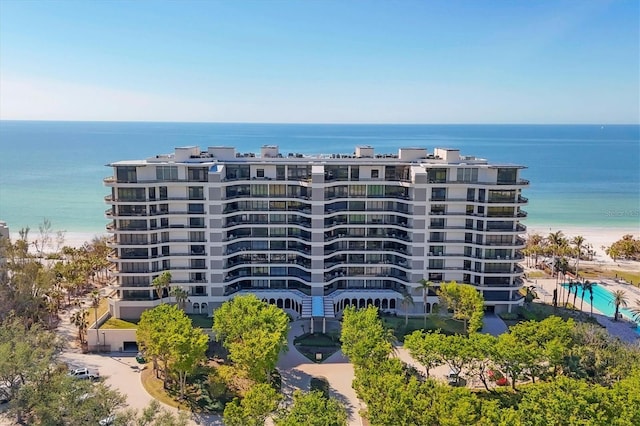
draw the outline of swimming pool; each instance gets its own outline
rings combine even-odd
[[[615,306],[612,302],[613,298],[613,294],[602,285],[594,282],[593,291],[593,307],[605,315],[613,318],[615,310]],[[569,298],[569,303],[573,303],[573,295],[577,290],[577,296],[575,304],[580,308],[582,295],[582,290],[579,286],[577,289],[574,287]],[[584,296],[584,303],[583,307],[585,311],[588,311],[590,306],[590,294],[588,290]],[[631,319],[633,315],[630,310],[621,306],[619,310],[620,313],[629,319]],[[636,301],[630,297],[627,297],[629,304],[633,304]],[[567,289],[569,284],[565,283],[561,286]],[[640,328],[635,328],[636,333],[640,334]],[[564,300],[566,300],[566,293],[564,293]]]

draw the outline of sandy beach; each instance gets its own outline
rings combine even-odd
[[[56,233],[59,231],[53,231],[50,236],[51,242],[45,251],[50,252],[54,251],[58,248],[65,246],[68,246],[76,248],[81,247],[86,242],[91,242],[94,238],[98,238],[110,235],[106,233],[69,232],[64,231],[64,238],[61,244],[58,242]],[[37,228],[36,230],[31,229],[29,233],[29,242],[32,243],[40,238]],[[10,237],[12,241],[16,241],[20,237],[18,232],[14,232],[11,229]]]
[[[616,263],[611,258],[607,256],[603,247],[607,247],[622,238],[623,235],[630,234],[637,238],[640,236],[640,225],[636,228],[618,228],[596,227],[572,227],[566,226],[558,227],[552,225],[548,227],[536,226],[527,226],[527,235],[538,234],[544,237],[560,230],[570,240],[574,237],[579,235],[585,237],[585,245],[591,245],[596,254],[593,261],[603,264],[608,264],[618,266],[620,262]]]
[[[583,236],[586,240],[586,244],[590,244],[592,248],[596,253],[595,262],[614,263],[605,253],[603,247],[609,246],[626,234],[631,234],[637,238],[640,234],[640,223],[638,228],[579,227],[557,226],[551,225],[547,227],[539,226],[527,226],[527,235],[535,234],[539,234],[545,237],[554,232],[561,230],[566,237],[570,239],[578,235]],[[102,233],[70,232],[64,231],[64,245],[78,247],[82,246],[85,242],[90,241],[95,237],[108,236],[106,232]],[[39,237],[37,229],[31,229],[29,236],[30,241],[34,241]],[[20,236],[12,228],[11,237],[14,241]],[[54,248],[56,244],[55,230],[51,235]]]

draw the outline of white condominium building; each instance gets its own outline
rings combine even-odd
[[[455,149],[400,148],[397,154],[378,154],[369,146],[356,147],[354,154],[305,155],[279,152],[278,146],[263,146],[259,154],[238,152],[232,147],[209,147],[205,152],[197,147],[176,148],[174,153],[133,161],[119,161],[112,164],[114,175],[103,180],[112,193],[107,197],[111,254],[118,286],[117,296],[111,300],[111,313],[118,318],[138,318],[142,311],[161,303],[151,281],[165,270],[171,272],[171,287],[180,287],[188,293],[183,304],[187,313],[211,313],[217,306],[239,294],[249,292],[300,317],[338,317],[346,306],[376,305],[383,311],[416,314],[430,312],[438,301],[434,291],[441,282],[456,281],[474,286],[483,294],[488,311],[510,311],[523,300],[518,291],[522,286],[521,252],[525,228],[520,222],[527,214],[520,208],[528,201],[520,194],[529,182],[519,177],[523,166],[490,163],[486,160],[462,155]],[[422,279],[432,282],[434,286],[423,303]],[[176,301],[166,288],[162,300]]]

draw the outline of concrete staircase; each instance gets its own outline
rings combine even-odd
[[[304,318],[311,318],[312,314],[312,298],[309,296],[305,296],[302,301],[302,310],[301,317]]]

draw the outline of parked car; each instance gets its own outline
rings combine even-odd
[[[86,379],[95,380],[99,379],[99,372],[97,371],[91,371],[87,368],[76,368],[78,369],[71,370],[69,374],[69,376],[73,377],[77,379]]]
[[[449,384],[449,385],[454,386],[458,386],[460,382],[459,371],[460,370],[454,369],[450,369],[450,370],[446,377]]]

